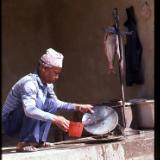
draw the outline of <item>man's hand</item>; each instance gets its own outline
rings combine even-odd
[[[89,104],[76,104],[76,109],[75,110],[83,113],[90,112],[90,113],[94,113],[93,106]]]
[[[69,123],[71,122],[62,116],[55,116],[53,122],[57,127],[61,129],[65,132],[68,132],[69,128]]]

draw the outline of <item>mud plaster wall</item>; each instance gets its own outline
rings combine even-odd
[[[138,30],[141,42],[143,46],[143,63],[145,74],[145,85],[135,85],[131,87],[125,86],[125,94],[127,99],[143,97],[152,98],[154,93],[154,40],[154,0],[147,0],[151,8],[151,16],[147,20],[141,13],[145,1],[141,0],[118,0],[114,1],[98,0],[68,0],[40,0],[29,0],[25,1],[15,0],[10,1],[4,0],[2,2],[2,102],[4,102],[6,95],[11,87],[19,78],[35,69],[39,57],[44,53],[47,48],[51,47],[58,51],[63,53],[64,57],[64,66],[63,71],[59,80],[56,84],[56,91],[59,98],[65,101],[88,103],[99,103],[111,99],[117,99],[121,98],[121,93],[118,70],[115,75],[107,75],[107,62],[104,54],[103,39],[103,33],[102,28],[112,24],[112,8],[118,7],[121,29],[125,30],[123,24],[127,17],[125,9],[133,4],[138,24]]]

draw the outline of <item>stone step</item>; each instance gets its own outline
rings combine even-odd
[[[82,140],[82,143],[75,143],[73,139],[73,144],[71,143],[64,143],[57,144],[55,148],[29,153],[19,153],[15,152],[15,146],[9,147],[2,147],[2,160],[43,160],[76,160],[128,160],[153,160],[154,158],[154,131],[141,131],[140,134],[133,135],[127,136],[119,140],[111,142],[103,141],[105,142],[96,143],[98,142],[92,143],[84,143]]]

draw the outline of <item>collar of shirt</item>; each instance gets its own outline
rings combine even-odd
[[[36,70],[34,73],[39,86],[43,89],[47,88],[48,86],[48,85],[43,83],[41,80],[41,79],[38,74]]]

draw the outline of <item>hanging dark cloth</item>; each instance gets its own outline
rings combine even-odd
[[[134,9],[132,5],[131,7],[127,8],[126,7],[126,11],[128,19],[125,21],[124,26],[127,27],[128,31],[133,31],[132,35],[127,36],[126,41],[125,50],[125,54],[126,72],[126,85],[131,86],[134,84],[143,84],[144,82],[144,77],[142,69],[142,55],[143,49],[141,44],[139,38],[137,30],[137,23],[135,18]]]

